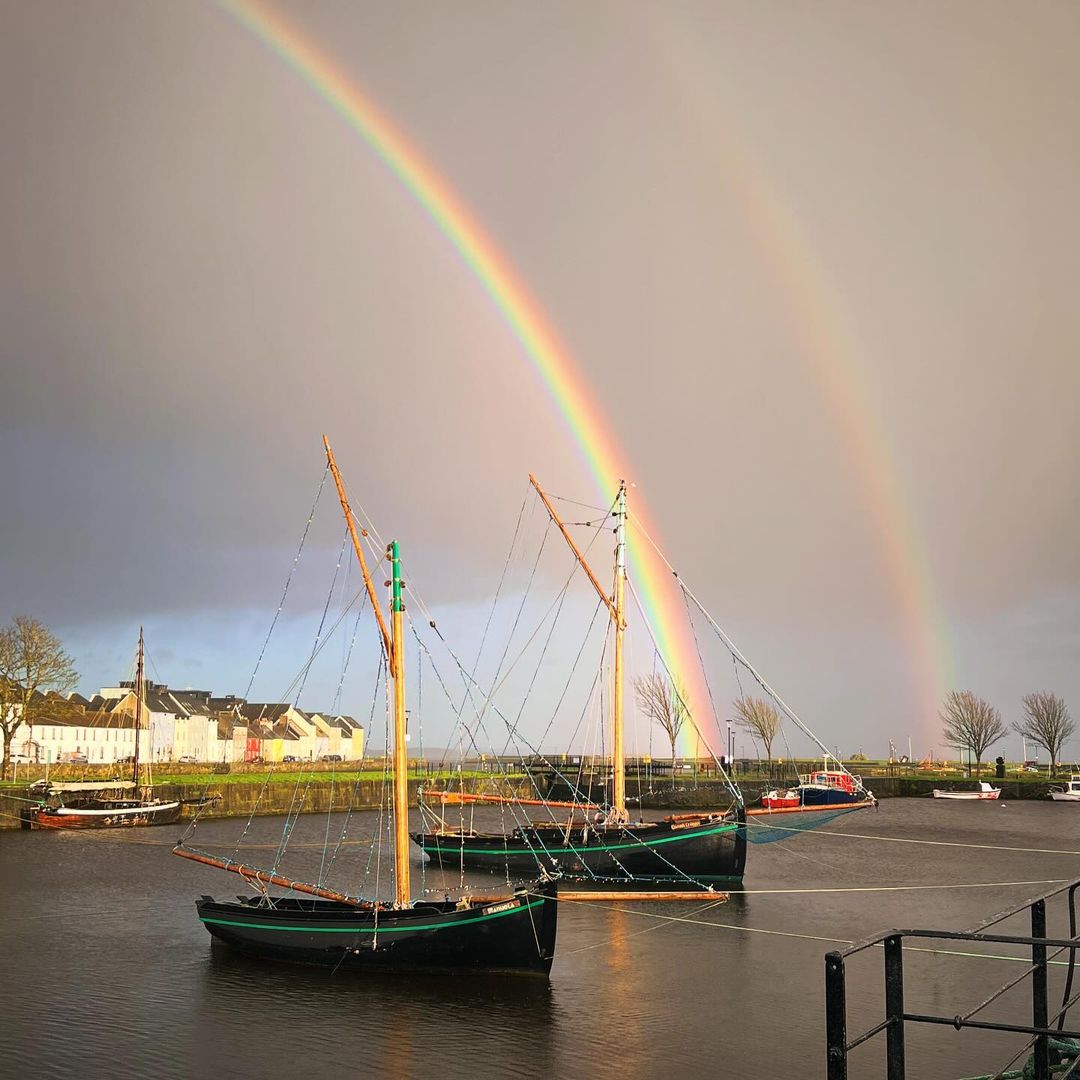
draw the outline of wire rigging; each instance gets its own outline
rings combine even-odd
[[[265,654],[268,645],[284,606],[292,580],[297,567],[329,473],[329,465],[324,470],[295,555],[286,580],[281,598],[260,651],[243,697],[248,698]]]

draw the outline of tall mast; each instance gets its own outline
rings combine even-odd
[[[323,436],[328,465],[332,473],[368,595],[376,618],[394,688],[394,736],[393,755],[394,787],[393,808],[394,812],[396,907],[408,907],[411,901],[409,862],[408,805],[404,665],[404,644],[402,628],[403,599],[398,541],[393,541],[388,547],[392,568],[391,630],[387,628],[359,537],[354,516],[348,503],[343,484],[328,438]]]
[[[140,625],[135,686],[136,701],[135,710],[135,734],[133,764],[133,781],[137,790],[139,781],[139,760],[140,734],[142,715],[142,701],[144,681],[144,644],[143,629]]]
[[[615,634],[612,734],[613,776],[613,809],[616,819],[621,821],[626,819],[624,730],[623,721],[623,641],[626,624],[624,614],[625,585],[626,577],[625,532],[627,514],[626,481],[620,481],[615,513],[616,523],[615,576],[613,594]]]
[[[612,724],[613,787],[612,810],[615,820],[624,821],[627,817],[625,805],[625,762],[623,718],[623,635],[626,628],[624,609],[626,570],[625,559],[625,527],[627,515],[625,482],[621,480],[614,514],[616,521],[615,577],[612,597],[607,595],[534,475],[530,474],[530,481],[600,598],[607,608],[615,628],[615,655]]]
[[[333,476],[356,556],[360,565],[365,586],[373,609],[389,663],[393,652],[393,645],[384,620],[378,598],[369,572],[356,526],[355,518],[348,503],[343,484],[328,438],[324,434],[324,446],[327,456],[328,466]],[[363,536],[368,535],[363,529]]]
[[[409,907],[411,899],[409,868],[408,796],[407,777],[408,758],[406,738],[405,681],[404,672],[403,605],[399,546],[396,540],[389,545],[392,573],[391,617],[393,650],[391,666],[394,690],[394,733],[393,758],[396,904],[399,908]]]

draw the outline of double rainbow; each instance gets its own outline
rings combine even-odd
[[[317,93],[366,144],[416,200],[466,264],[507,323],[548,392],[563,423],[579,449],[605,504],[611,497],[619,478],[632,474],[627,457],[585,383],[580,368],[510,264],[448,184],[357,84],[283,13],[263,0],[218,0],[222,7]],[[687,683],[701,733],[707,734],[704,705],[707,697],[680,590],[667,569],[648,546],[631,538],[629,549],[630,572],[666,665]],[[914,642],[922,709],[936,708],[941,681],[926,658],[931,650],[919,621],[920,601],[928,587],[928,573],[913,573],[902,545],[909,528],[898,533],[886,527],[883,531],[888,560],[896,574],[921,586],[917,591],[900,591]],[[819,376],[829,397],[854,416],[860,411],[849,401],[855,385],[846,372],[815,348]],[[785,227],[772,200],[753,190],[748,193],[769,233],[782,233]],[[889,463],[864,426],[853,435],[867,465]],[[888,524],[891,515],[880,499],[896,495],[869,478],[865,482],[876,518]],[[631,511],[655,539],[659,536],[638,493]],[[821,334],[820,315],[811,305],[801,305],[804,324]],[[791,289],[797,300],[806,290]]]

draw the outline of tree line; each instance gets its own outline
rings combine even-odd
[[[679,680],[672,680],[662,673],[656,672],[634,679],[635,699],[642,712],[665,732],[671,747],[673,785],[675,781],[675,764],[677,760],[677,739],[690,713],[689,699],[684,685]],[[779,729],[781,717],[776,707],[769,701],[743,695],[733,703],[733,722],[763,744],[771,768],[772,758],[772,746]]]
[[[995,707],[970,691],[952,691],[946,697],[940,713],[944,742],[969,752],[975,759],[977,776],[989,748],[1013,732],[1047,751],[1050,758],[1051,775],[1055,775],[1065,743],[1074,735],[1075,726],[1065,702],[1060,696],[1046,691],[1033,692],[1023,697],[1023,719],[1007,725]],[[677,759],[677,738],[689,716],[690,708],[685,686],[660,672],[634,679],[636,701],[644,714],[664,731],[670,744],[673,764]],[[732,722],[761,744],[771,769],[773,758],[772,748],[780,727],[781,713],[771,701],[744,695],[732,702]]]
[[[976,775],[980,774],[982,761],[988,749],[1012,732],[1045,749],[1049,754],[1051,776],[1055,775],[1064,744],[1074,735],[1075,726],[1064,699],[1045,690],[1023,696],[1023,719],[1006,726],[997,708],[970,691],[951,691],[946,697],[940,715],[943,726],[943,737],[946,743],[970,751],[976,762]]]

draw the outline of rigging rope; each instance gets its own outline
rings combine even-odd
[[[280,601],[272,620],[244,694],[245,700],[249,697],[254,680],[261,665],[267,647],[285,603],[291,582],[297,566],[313,520],[324,487],[329,473],[329,466],[326,465],[320,482],[291,567],[289,571]]]
[[[765,693],[770,696],[799,729],[819,747],[827,759],[836,757],[820,739],[812,732],[795,712],[771,686],[743,654],[711,615],[675,569],[638,519],[634,518],[638,529],[673,576],[686,597],[697,607],[734,659],[737,659],[752,676]],[[845,772],[849,771],[837,760],[838,767]]]
[[[667,675],[673,691],[686,713],[687,717],[699,740],[699,746],[703,744],[708,752],[730,794],[739,806],[743,803],[743,796],[737,783],[719,761],[698,725],[688,703],[678,687],[673,673],[661,651],[656,636],[645,612],[632,580],[628,578],[627,582],[639,613],[652,641],[654,648]]]
[[[336,564],[324,607],[316,633],[312,654],[303,670],[302,677],[295,694],[294,707],[299,708],[299,704],[314,658],[318,655],[321,637],[341,569],[345,551],[350,535],[348,528],[346,527]],[[340,615],[334,625],[334,631],[343,619]]]

